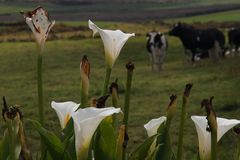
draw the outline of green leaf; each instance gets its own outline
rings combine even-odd
[[[7,128],[4,132],[4,135],[0,142],[0,158],[1,160],[8,159],[9,151],[9,143],[8,141],[9,137]]]
[[[157,135],[154,135],[146,139],[133,153],[132,152],[129,159],[132,160],[145,160],[149,155],[148,156],[150,148],[152,145],[154,141],[155,140],[156,140],[159,135],[160,134],[155,134]]]
[[[63,139],[65,140],[70,138],[68,137],[72,137],[74,134],[74,125],[72,117],[68,122],[66,126],[62,131],[63,135]]]
[[[172,151],[170,139],[169,128],[168,128],[170,125],[171,124],[167,125],[167,124],[168,123],[161,125],[159,129],[158,128],[158,132],[160,135],[157,139],[157,144],[161,144],[158,149],[158,151],[156,155],[156,159],[159,160],[157,159],[166,160],[171,160],[173,156],[173,152]]]
[[[7,143],[9,143],[8,148],[9,146],[9,159],[11,160],[15,160],[19,159],[20,154],[21,150],[21,144],[19,138],[19,126],[20,120],[19,116],[16,116],[13,120],[11,119],[7,119],[6,121],[8,129],[8,136]]]
[[[111,122],[110,122],[105,119],[101,122],[101,123],[98,130],[97,131],[96,136],[94,140],[94,149],[95,159],[98,160],[113,160],[116,158],[114,158],[116,147],[116,140],[117,140],[114,129]]]
[[[66,152],[64,144],[63,144],[57,136],[53,133],[49,131],[42,127],[40,123],[34,120],[28,120],[36,130],[37,130],[41,137],[47,150],[53,159],[62,160],[69,160],[71,159]]]
[[[150,153],[146,159],[147,160],[157,160],[156,157],[156,155],[158,151],[160,144],[156,146],[155,149],[156,150],[154,150]]]
[[[63,133],[63,137],[62,137],[65,150],[67,151],[66,154],[70,154],[73,160],[76,159],[77,159],[76,156],[75,143],[74,130],[74,126],[73,119],[71,118],[62,132]]]

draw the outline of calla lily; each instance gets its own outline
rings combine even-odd
[[[208,125],[208,120],[207,122],[206,116],[191,116],[191,118],[193,121],[195,125],[197,131],[199,144],[199,151],[200,159],[203,160],[208,160],[211,156],[211,133],[206,130]],[[217,141],[219,141],[224,134],[229,130],[238,124],[240,124],[240,120],[231,119],[217,118]]]
[[[26,22],[32,31],[37,42],[39,46],[43,47],[44,44],[46,40],[49,33],[49,32],[55,23],[55,21],[49,21],[49,19],[48,12],[41,7],[39,7],[35,9],[35,10],[24,13],[24,17]]]
[[[104,118],[111,115],[115,113],[119,113],[121,112],[120,108],[109,107],[105,108],[101,108],[101,109],[93,107],[89,107],[87,108],[81,109],[81,108],[75,112],[72,116],[74,122],[75,142],[75,146],[78,160],[83,160],[87,159],[89,146],[90,146],[91,140],[94,133],[101,122]]]
[[[154,119],[150,120],[147,124],[144,125],[144,127],[146,130],[149,137],[153,136],[153,135],[157,134],[158,129],[161,125],[162,123],[166,121],[166,117],[164,116]]]
[[[119,55],[122,48],[126,42],[130,37],[135,36],[135,34],[134,33],[130,34],[128,33],[124,33],[120,30],[104,30],[100,28],[96,25],[90,20],[88,22],[89,27],[93,32],[93,36],[98,32],[100,35],[102,39],[104,45],[105,53],[105,57],[106,63],[110,69],[111,68],[112,68],[115,62]]]
[[[71,118],[72,114],[76,111],[80,104],[77,104],[74,102],[69,101],[67,102],[58,103],[54,101],[52,101],[51,104],[52,107],[56,112],[58,116],[60,123],[62,129],[64,129],[66,126],[68,122]]]

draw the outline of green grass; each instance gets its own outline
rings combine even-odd
[[[151,72],[145,45],[145,36],[131,38],[123,50],[113,70],[112,81],[116,78],[119,78],[121,106],[122,108],[126,75],[125,63],[131,58],[135,63],[136,67],[134,72],[132,94],[130,113],[130,124],[129,131],[130,141],[129,145],[130,151],[146,138],[146,133],[142,125],[151,119],[164,115],[171,94],[178,94],[178,111],[175,117],[172,128],[172,144],[177,145],[177,134],[179,122],[179,113],[182,101],[181,97],[185,84],[191,82],[194,84],[188,109],[189,113],[187,119],[185,134],[185,155],[186,159],[194,159],[197,152],[197,135],[193,123],[190,119],[190,115],[205,115],[204,110],[200,109],[200,103],[202,99],[215,95],[214,105],[217,111],[217,115],[226,118],[239,118],[240,112],[239,106],[240,102],[239,98],[240,94],[240,70],[239,63],[240,57],[226,59],[217,64],[215,64],[208,60],[204,60],[193,66],[186,63],[184,58],[183,49],[179,41],[174,38],[169,38],[170,47],[166,59],[164,66],[164,70],[160,73]],[[91,97],[98,97],[101,93],[105,71],[104,67],[103,47],[100,39],[86,39],[82,40],[62,40],[47,42],[46,48],[44,52],[43,72],[44,88],[44,105],[46,109],[46,127],[55,132],[60,128],[56,114],[50,106],[51,100],[60,101],[80,101],[80,85],[79,64],[81,57],[85,54],[88,56],[91,63],[91,78],[90,93]],[[1,43],[0,62],[1,66],[0,71],[1,76],[0,81],[0,96],[6,96],[9,104],[19,104],[24,114],[24,120],[30,118],[36,120],[37,116],[36,57],[36,47],[34,43],[26,42],[18,42],[14,43]],[[229,151],[220,154],[223,160],[229,158],[233,151],[235,146],[233,134],[228,133],[219,144],[219,151],[227,150]],[[29,128],[29,124],[25,123],[31,147],[34,151],[38,150],[37,134]],[[234,106],[235,110],[224,107],[225,105]],[[1,126],[3,126],[3,120],[1,119]]]
[[[126,78],[126,73],[125,64],[130,59],[134,61],[136,68],[134,72],[131,101],[129,135],[130,139],[129,146],[130,151],[137,147],[147,136],[143,126],[147,122],[151,119],[164,115],[171,94],[178,94],[178,109],[171,129],[172,144],[176,146],[180,114],[180,109],[182,101],[181,97],[185,84],[191,82],[194,84],[190,98],[190,102],[184,137],[184,144],[185,148],[184,153],[186,160],[196,159],[197,147],[197,135],[193,123],[190,119],[190,115],[205,115],[204,110],[200,108],[200,103],[203,98],[207,98],[215,95],[214,106],[217,112],[217,116],[222,117],[239,119],[240,115],[240,64],[239,66],[240,57],[228,58],[223,60],[219,63],[214,64],[209,60],[203,60],[199,62],[194,66],[187,64],[185,58],[183,48],[179,40],[175,38],[169,37],[169,48],[164,65],[164,70],[159,73],[152,72],[148,61],[148,55],[146,49],[146,44],[145,33],[154,29],[163,31],[165,28],[157,24],[148,23],[144,24],[112,23],[95,22],[102,27],[122,29],[127,32],[134,32],[138,33],[136,37],[132,38],[128,41],[114,67],[111,80],[119,79],[120,93],[120,105],[122,108],[124,96],[124,89]],[[80,40],[59,40],[47,42],[43,57],[44,104],[46,111],[46,127],[54,132],[59,133],[60,126],[56,115],[54,111],[50,106],[51,100],[60,101],[80,101],[80,81],[79,64],[81,59],[84,54],[88,56],[91,64],[90,89],[90,98],[97,97],[101,94],[104,76],[105,66],[102,43],[99,38],[87,38]],[[26,131],[31,148],[35,152],[39,150],[39,142],[37,133],[31,129],[25,119],[37,119],[37,88],[36,61],[37,56],[36,45],[31,42],[4,42],[0,44],[0,85],[0,96],[6,96],[8,103],[12,105],[16,104],[20,105],[23,112]],[[224,138],[220,141],[218,150],[222,160],[234,159],[232,156],[235,149],[235,139],[231,131],[223,137]],[[227,21],[231,15],[234,15],[235,11],[215,14],[215,20],[226,15],[222,21]],[[63,22],[66,24],[74,26],[82,25],[86,26],[88,22]],[[3,133],[4,123],[0,118],[0,133]],[[188,18],[180,20],[191,23],[197,18],[192,16],[192,22]],[[203,21],[205,16],[199,16],[198,20]],[[236,15],[240,13],[236,10]],[[176,147],[174,147],[174,150],[176,154]],[[108,105],[111,104],[109,99]]]
[[[201,22],[203,23],[211,21],[220,22],[239,22],[240,12],[240,10],[233,10],[235,11],[230,11],[215,13],[203,15],[195,16],[180,18],[176,18],[167,20],[166,22],[171,22],[171,23],[180,21],[183,22],[188,23]]]

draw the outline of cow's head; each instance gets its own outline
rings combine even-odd
[[[161,48],[163,44],[161,40],[162,33],[158,32],[150,32],[146,34],[147,38],[147,50],[151,53],[153,48],[157,48],[155,47]]]
[[[174,24],[173,28],[168,32],[169,35],[179,37],[181,34],[183,27],[184,27],[182,23],[178,22],[179,23]]]

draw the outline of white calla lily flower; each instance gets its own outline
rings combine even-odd
[[[193,121],[195,125],[197,131],[199,144],[199,151],[200,159],[203,160],[208,160],[211,156],[211,133],[206,130],[208,123],[206,116],[191,116],[191,118]],[[218,127],[217,132],[217,141],[219,141],[224,134],[229,130],[238,124],[240,124],[240,120],[231,119],[219,118],[217,116],[217,123]]]
[[[56,112],[58,116],[60,123],[62,129],[64,129],[66,126],[68,122],[71,118],[72,115],[77,109],[80,105],[81,104],[77,104],[74,102],[70,102],[72,101],[57,103],[59,102],[52,101],[51,104],[52,107]]]
[[[149,137],[153,136],[153,135],[157,134],[158,129],[161,125],[162,124],[165,122],[167,118],[164,116],[154,119],[150,120],[147,124],[144,125],[145,130],[146,129],[148,136]]]
[[[104,30],[100,28],[96,25],[90,20],[88,22],[89,27],[93,32],[93,36],[98,32],[100,35],[104,45],[105,53],[105,59],[107,64],[109,68],[112,68],[115,62],[119,55],[122,48],[126,42],[130,37],[135,36],[135,34],[134,33],[130,34],[128,33],[124,33],[120,30]]]
[[[39,7],[34,10],[35,11],[31,11],[24,13],[24,17],[26,22],[32,31],[37,42],[39,46],[43,47],[46,40],[48,36],[49,32],[55,23],[55,21],[49,21],[49,19],[48,12],[41,7]]]
[[[75,142],[75,146],[78,160],[84,160],[86,159],[88,155],[88,151],[91,141],[93,135],[99,125],[104,118],[111,115],[115,113],[120,113],[121,111],[121,109],[112,107],[102,108],[89,107],[87,108],[81,109],[81,108],[75,112],[72,116],[74,122]]]

